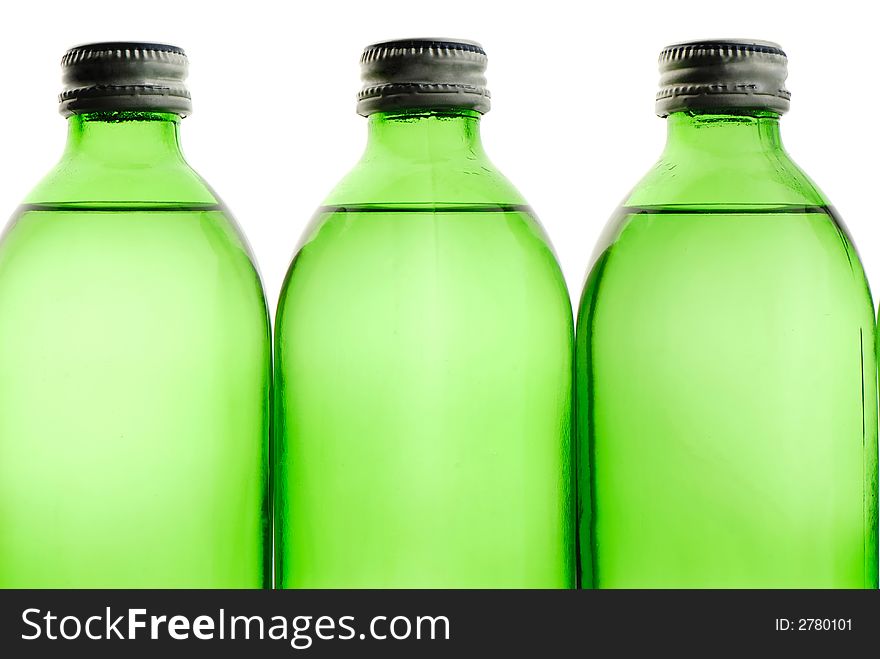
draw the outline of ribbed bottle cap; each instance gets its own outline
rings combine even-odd
[[[184,50],[167,44],[134,42],[107,42],[82,45],[69,49],[62,59],[63,90],[59,97],[61,115],[67,115],[102,111],[150,111],[175,113],[186,117],[191,111],[191,99],[185,85],[188,63]]]
[[[429,108],[450,107],[469,108],[485,114],[490,108],[490,96],[486,86],[485,72],[487,63],[486,53],[478,43],[470,41],[438,39],[406,39],[373,44],[364,49],[361,59],[361,71],[364,85],[358,96],[357,112],[365,117],[375,112],[409,108]]]
[[[662,117],[674,112],[684,110],[739,109],[764,109],[784,114],[790,107],[790,94],[785,88],[787,73],[787,57],[779,45],[772,42],[751,40],[707,40],[674,44],[664,48],[659,57],[660,88],[656,98],[656,113]]]

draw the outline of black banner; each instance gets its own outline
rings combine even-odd
[[[251,657],[422,657],[526,655],[551,652],[588,657],[637,653],[674,652],[676,656],[716,656],[739,652],[744,656],[768,656],[775,651],[798,656],[833,653],[834,657],[876,646],[880,629],[880,591],[272,591],[47,591],[0,591],[0,655],[7,657],[210,657],[212,652]]]

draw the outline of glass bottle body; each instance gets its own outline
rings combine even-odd
[[[176,116],[150,112],[71,116],[68,148],[60,163],[31,194],[13,218],[0,245],[0,557],[0,587],[266,587],[269,583],[267,467],[270,361],[267,312],[260,282],[247,248],[230,215],[203,181],[186,165],[178,149]]]
[[[573,534],[570,477],[570,369],[572,326],[567,292],[553,254],[534,216],[510,184],[488,163],[477,138],[478,114],[469,111],[373,114],[366,156],[320,208],[295,258],[281,296],[276,328],[278,437],[277,484],[277,576],[280,587],[567,587],[573,584]]]
[[[871,298],[858,257],[844,227],[822,195],[789,158],[779,142],[777,114],[757,112],[718,115],[681,113],[669,116],[669,143],[659,163],[633,192],[607,228],[586,286],[579,311],[577,361],[581,500],[581,560],[585,584],[604,587],[877,587],[877,446],[875,328]]]

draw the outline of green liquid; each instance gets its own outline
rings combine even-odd
[[[863,272],[848,238],[828,207],[764,206],[621,208],[589,278],[580,309],[578,345],[578,417],[585,455],[581,461],[582,508],[580,512],[584,581],[599,587],[770,587],[877,588],[877,434],[873,312]]]
[[[257,588],[269,585],[269,514],[266,487],[270,359],[265,301],[246,247],[222,207],[211,204],[67,204],[22,206],[0,244],[0,587],[240,587]]]
[[[482,204],[402,205],[322,207],[296,258],[281,297],[276,336],[279,441],[276,454],[278,586],[285,587],[571,587],[574,580],[570,478],[571,316],[566,287],[542,232],[526,207]]]

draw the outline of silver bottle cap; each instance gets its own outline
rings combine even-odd
[[[486,53],[478,43],[470,41],[439,39],[407,39],[377,43],[366,47],[361,58],[361,74],[364,85],[358,96],[357,112],[365,117],[375,112],[413,108],[433,108],[452,107],[473,109],[483,114],[490,109],[490,96],[486,86],[485,72],[487,63]]]
[[[725,39],[676,43],[664,48],[659,57],[660,87],[656,97],[656,113],[663,118],[673,112],[685,110],[742,109],[764,109],[784,114],[790,107],[790,94],[785,88],[787,73],[787,57],[778,44],[766,41]]]
[[[59,97],[61,115],[67,116],[82,113],[116,111],[146,111],[174,113],[185,116],[191,113],[191,99],[185,84],[188,66],[187,57],[181,48],[165,44],[137,42],[107,42],[82,45],[69,49],[62,59],[63,90]]]

